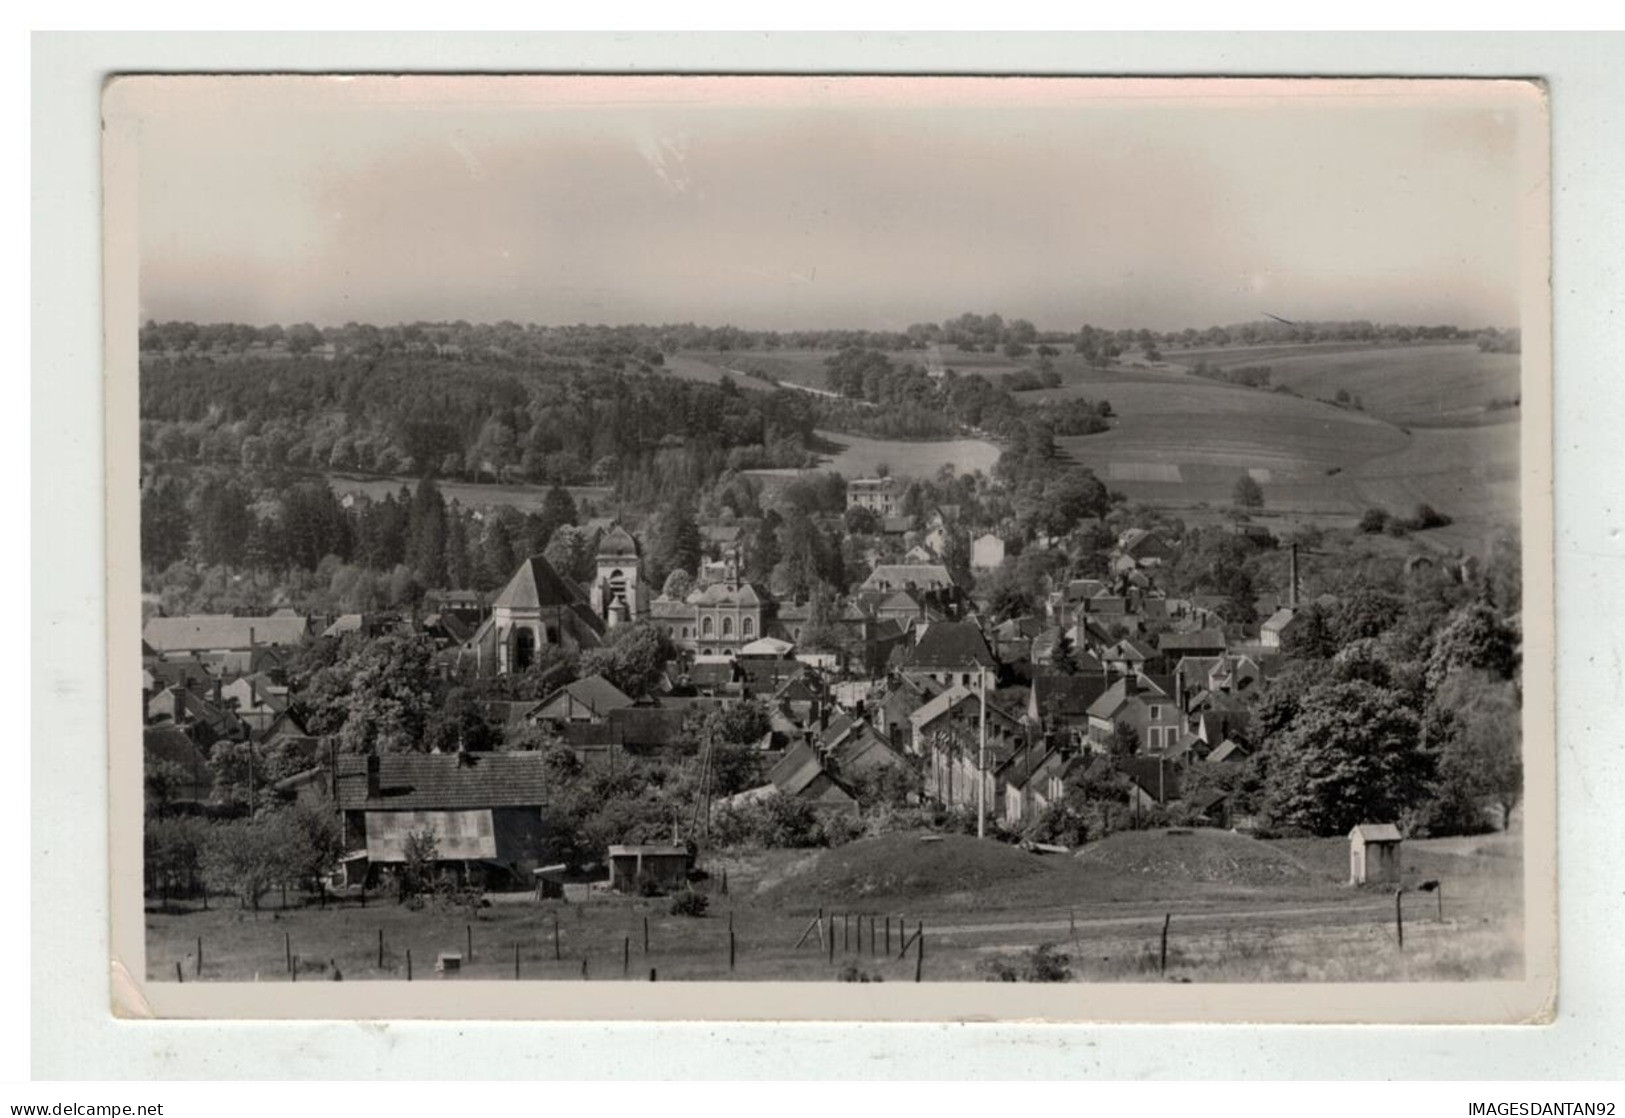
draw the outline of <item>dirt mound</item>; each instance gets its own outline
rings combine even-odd
[[[1088,845],[1075,856],[1079,862],[1115,873],[1165,880],[1242,885],[1268,885],[1311,881],[1314,875],[1301,861],[1265,842],[1224,831],[1170,829],[1117,834]]]
[[[765,891],[765,898],[780,905],[858,904],[896,898],[910,899],[986,890],[1009,881],[1049,871],[1054,863],[1010,845],[958,835],[928,836],[911,833],[888,835],[856,841],[828,851],[795,870]]]

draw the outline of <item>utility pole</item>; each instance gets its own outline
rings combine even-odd
[[[977,801],[978,816],[977,825],[977,835],[979,839],[985,838],[986,746],[987,737],[986,732],[986,668],[979,666],[979,682],[980,686],[979,707],[979,737]]]

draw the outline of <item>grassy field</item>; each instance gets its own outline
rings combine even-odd
[[[525,513],[540,511],[550,487],[530,484],[480,484],[438,480],[436,484],[447,501],[455,500],[466,507],[508,506]],[[339,494],[362,493],[376,500],[387,494],[398,494],[402,487],[413,488],[416,483],[415,479],[364,476],[335,473],[326,475],[334,491]],[[613,494],[609,487],[587,486],[567,486],[567,490],[579,505],[585,503],[599,509],[607,508]]]
[[[1262,364],[1271,368],[1271,384],[1286,385],[1306,397],[1333,398],[1339,389],[1359,397],[1367,413],[1411,428],[1508,423],[1516,420],[1516,409],[1488,410],[1491,400],[1517,398],[1520,393],[1520,359],[1517,355],[1480,352],[1474,343],[1378,347],[1314,346],[1205,351],[1166,355],[1169,361],[1191,366],[1201,359],[1223,367]]]
[[[1092,368],[1074,354],[1063,353],[1052,361],[1063,382],[1060,388],[1017,394],[1034,408],[1070,398],[1107,399],[1117,415],[1109,432],[1057,440],[1062,451],[1131,498],[1197,517],[1228,508],[1237,477],[1245,471],[1263,485],[1267,512],[1282,524],[1308,522],[1348,527],[1370,506],[1407,516],[1423,501],[1452,517],[1455,524],[1422,537],[1435,547],[1477,550],[1497,526],[1517,520],[1519,409],[1487,409],[1488,402],[1519,395],[1519,359],[1514,355],[1484,354],[1471,344],[1387,345],[1328,343],[1166,351],[1162,364]],[[883,464],[900,476],[928,476],[950,461],[960,471],[992,468],[999,449],[980,440],[922,443],[832,435],[844,448],[821,465],[849,476],[872,474]],[[756,369],[787,383],[823,389],[823,350],[680,355],[667,364],[678,375],[715,380],[726,370]],[[1290,385],[1299,396],[1250,389],[1192,376],[1187,369],[1201,359],[1224,366],[1268,364],[1276,383]],[[1035,360],[941,349],[934,356],[947,368],[998,375],[1031,365]],[[1322,402],[1342,388],[1362,399],[1363,411]],[[768,389],[764,381],[737,375],[738,383]]]
[[[1001,454],[998,446],[985,440],[968,438],[926,442],[876,439],[847,434],[821,431],[819,436],[828,443],[840,448],[821,468],[837,471],[848,477],[874,476],[881,466],[888,466],[893,475],[901,477],[930,477],[944,464],[952,464],[958,473],[981,471],[989,473]]]
[[[1132,373],[1027,395],[1035,402],[1079,396],[1109,400],[1118,417],[1108,433],[1057,439],[1061,449],[1130,497],[1169,507],[1189,507],[1201,502],[1228,504],[1237,478],[1245,470],[1262,484],[1270,506],[1324,514],[1354,512],[1346,486],[1337,480],[1339,474],[1369,460],[1404,449],[1408,437],[1397,428],[1364,415],[1281,394],[1266,393],[1177,374]]]
[[[726,360],[733,355],[724,354],[710,355],[694,353],[685,353],[668,356],[663,367],[667,373],[682,379],[706,383],[718,383],[725,377],[729,377],[742,388],[759,391],[773,391],[777,386],[744,374],[744,368]]]
[[[829,851],[771,851],[708,857],[710,912],[701,918],[671,915],[666,899],[619,898],[573,889],[568,903],[509,894],[478,910],[408,909],[387,900],[250,912],[234,907],[148,913],[149,978],[198,980],[197,940],[203,943],[202,981],[291,981],[286,956],[298,956],[299,980],[405,979],[409,951],[414,980],[434,979],[437,954],[474,948],[462,979],[514,980],[532,979],[587,979],[647,981],[652,967],[661,980],[837,980],[844,970],[890,981],[949,981],[980,980],[993,957],[1016,957],[1045,942],[1070,955],[1074,979],[1087,981],[1156,980],[1162,919],[1170,917],[1168,979],[1191,981],[1465,979],[1514,976],[1521,972],[1520,863],[1516,841],[1447,846],[1406,843],[1407,880],[1436,879],[1444,884],[1443,913],[1436,894],[1406,893],[1404,950],[1396,942],[1391,891],[1345,887],[1346,843],[1341,839],[1262,843],[1219,832],[1146,832],[1112,837],[1110,857],[1040,856],[959,836],[926,843],[911,835],[884,836]],[[913,932],[924,923],[926,949],[899,957],[900,928]],[[822,905],[826,921],[798,947]]]

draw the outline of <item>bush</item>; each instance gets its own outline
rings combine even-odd
[[[1023,953],[993,956],[982,961],[978,969],[987,981],[1056,983],[1070,981],[1072,977],[1070,955],[1058,951],[1055,945],[1046,943]]]
[[[710,899],[704,894],[689,888],[675,895],[670,902],[669,911],[671,915],[679,916],[702,917],[706,915]]]
[[[819,833],[823,846],[836,847],[863,836],[866,830],[862,819],[855,814],[846,812],[836,812],[826,816],[820,821]]]
[[[662,890],[657,880],[649,873],[645,872],[637,881],[637,892],[639,896],[645,898],[656,897],[662,895]]]
[[[842,982],[867,983],[880,983],[884,981],[883,977],[877,973],[870,973],[864,971],[854,963],[847,963],[838,975],[838,980]]]
[[[1371,534],[1380,533],[1386,528],[1389,520],[1389,515],[1385,510],[1378,508],[1368,508],[1363,515],[1359,523],[1359,528],[1362,532]]]
[[[1416,508],[1413,524],[1417,530],[1425,530],[1448,526],[1452,523],[1452,519],[1436,510],[1430,504],[1420,503]]]

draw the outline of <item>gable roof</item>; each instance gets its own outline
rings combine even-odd
[[[304,642],[311,633],[307,620],[301,616],[241,617],[225,615],[193,615],[176,617],[154,617],[148,620],[143,630],[143,640],[158,653],[222,650],[240,650],[262,645],[296,645]]]
[[[904,664],[914,668],[960,670],[997,667],[997,661],[989,648],[981,631],[976,625],[966,622],[941,621],[929,625],[920,639],[908,653]]]
[[[946,566],[939,563],[917,564],[883,564],[876,566],[864,583],[864,587],[872,589],[907,588],[910,584],[921,590],[946,588],[954,585],[954,581]]]
[[[180,766],[190,776],[197,776],[199,780],[208,779],[207,762],[191,737],[182,729],[171,724],[145,728],[143,732],[143,748],[145,761],[163,761]]]
[[[342,810],[444,810],[538,806],[545,800],[548,787],[545,754],[530,752],[511,753],[473,752],[465,753],[426,754],[418,753],[377,755],[381,796],[368,797],[368,756],[346,755],[337,759],[336,804]]]
[[[1262,625],[1261,631],[1266,632],[1281,633],[1293,621],[1296,615],[1292,609],[1283,607],[1271,615]]]
[[[1351,837],[1359,837],[1365,842],[1382,842],[1401,841],[1403,836],[1394,824],[1367,824],[1356,825],[1350,833]]]
[[[797,794],[822,771],[822,763],[817,751],[803,742],[797,742],[768,770],[767,780],[781,791],[791,795]]]
[[[616,709],[632,706],[633,700],[601,675],[594,675],[573,682],[558,689],[541,702],[539,709],[544,709],[561,700],[565,700],[572,706],[585,708],[595,716],[603,716]],[[537,704],[527,704],[527,710],[538,709]]]
[[[1142,675],[1137,679],[1134,696],[1130,696],[1126,680],[1120,679],[1107,688],[1089,708],[1088,712],[1091,717],[1109,719],[1117,713],[1130,697],[1164,699],[1168,698],[1166,692],[1148,677]]]
[[[1226,639],[1222,631],[1211,629],[1202,629],[1197,631],[1184,633],[1164,632],[1158,637],[1158,648],[1164,652],[1201,652],[1210,650],[1221,651],[1227,647]]]
[[[525,559],[492,604],[493,609],[501,608],[527,610],[558,606],[573,606],[585,604],[586,600],[583,591],[572,582],[563,578],[543,556],[536,555]]]
[[[1103,672],[1070,675],[1056,672],[1041,671],[1033,675],[1032,687],[1041,717],[1045,719],[1087,716],[1091,706],[1107,690],[1108,682]]]

